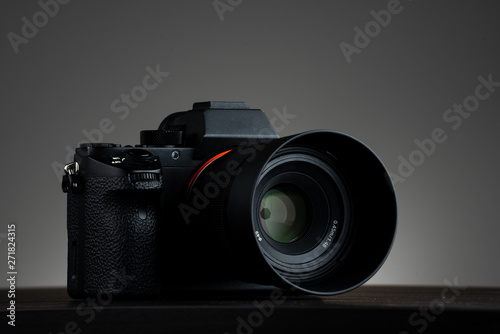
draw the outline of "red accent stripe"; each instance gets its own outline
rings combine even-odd
[[[205,162],[194,174],[191,178],[188,184],[187,190],[186,194],[189,194],[190,191],[192,186],[198,177],[205,168],[214,161],[223,156],[233,150],[231,149],[226,151],[225,151],[218,154],[214,156]]]

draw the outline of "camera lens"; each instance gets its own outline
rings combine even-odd
[[[282,286],[310,293],[328,295],[346,292],[360,286],[376,273],[388,255],[395,235],[397,214],[395,193],[388,172],[378,158],[367,146],[350,136],[332,131],[313,131],[264,142],[225,148],[224,152],[215,155],[203,165],[189,184],[188,204],[183,212],[184,217],[192,218],[188,223],[191,233],[199,236],[195,242],[198,256],[204,256],[212,271],[221,271],[225,275],[256,283]]]
[[[337,170],[336,163],[332,157],[311,147],[298,145],[280,149],[265,165],[255,186],[254,203],[260,203],[258,215],[259,223],[254,221],[254,230],[265,237],[257,243],[266,261],[284,278],[292,282],[301,284],[321,280],[335,270],[339,258],[344,252],[351,229],[350,216],[350,197],[344,181]],[[262,219],[262,213],[270,217],[275,213],[275,219],[269,222]]]
[[[289,243],[294,241],[301,237],[310,226],[311,220],[311,213],[309,200],[302,190],[293,184],[281,184],[272,188],[265,193],[260,203],[259,209],[260,223],[266,234],[272,239],[281,243]]]

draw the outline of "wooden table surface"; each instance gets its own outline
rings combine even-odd
[[[384,286],[363,286],[349,293],[328,297],[283,294],[278,290],[265,290],[227,291],[223,293],[192,293],[166,300],[131,300],[107,299],[103,296],[78,300],[68,298],[65,288],[37,289],[17,289],[16,294],[16,328],[7,325],[7,290],[0,291],[2,303],[0,333],[207,333],[256,333],[336,333],[340,332],[381,333],[500,333],[500,288],[471,288]]]

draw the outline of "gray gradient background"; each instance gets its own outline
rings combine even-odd
[[[103,141],[136,145],[140,129],[153,129],[168,113],[190,109],[192,102],[207,100],[242,100],[272,116],[274,108],[298,115],[280,134],[286,135],[319,128],[335,129],[355,136],[371,147],[394,174],[397,170],[399,154],[406,157],[416,148],[413,140],[427,138],[435,127],[444,128],[449,138],[404,182],[396,185],[399,207],[399,224],[394,247],[384,266],[369,283],[373,284],[438,285],[457,277],[459,284],[470,286],[500,286],[499,252],[500,248],[499,176],[500,158],[498,154],[500,109],[500,88],[454,132],[442,119],[445,110],[474,92],[478,76],[492,74],[495,81],[500,81],[500,26],[498,1],[402,1],[403,11],[348,64],[338,47],[341,40],[353,44],[355,26],[363,27],[371,19],[370,10],[386,9],[388,1],[244,1],[220,21],[210,1],[73,1],[61,7],[59,13],[26,45],[21,45],[19,54],[15,54],[6,36],[10,32],[20,33],[23,16],[30,17],[40,9],[35,1],[6,1],[1,12],[1,108],[0,136],[2,144],[0,233],[5,233],[7,223],[17,222],[18,287],[66,285],[66,199],[51,165],[53,161],[65,162],[67,144],[73,147],[84,138],[80,131],[97,127],[102,117],[111,119],[116,127]],[[122,121],[110,109],[111,102],[141,83],[147,66],[157,65],[171,75]],[[0,268],[6,271],[6,255],[0,255]],[[0,254],[6,254],[6,239],[1,239]],[[373,224],[383,224],[373,216]]]

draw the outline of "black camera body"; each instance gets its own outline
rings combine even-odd
[[[68,293],[75,298],[102,293],[138,297],[163,296],[177,291],[229,279],[235,279],[261,284],[280,286],[316,294],[332,294],[344,292],[361,285],[375,273],[384,261],[391,247],[396,227],[396,200],[388,173],[373,152],[352,137],[333,131],[312,131],[284,138],[279,137],[264,113],[257,109],[249,109],[244,102],[204,102],[194,104],[192,110],[169,115],[156,130],[141,131],[141,144],[134,147],[103,143],[87,143],[76,149],[74,161],[66,165],[62,185],[63,191],[68,193],[67,214],[68,246]]]

